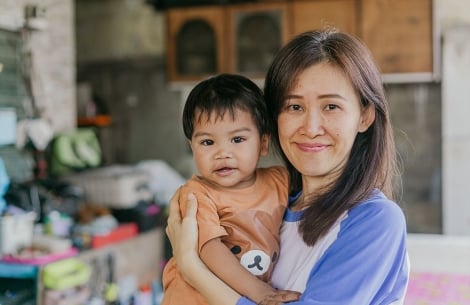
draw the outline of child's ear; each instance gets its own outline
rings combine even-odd
[[[261,144],[260,155],[263,156],[263,157],[268,155],[269,151],[269,142],[270,138],[269,135],[265,134],[261,136]]]

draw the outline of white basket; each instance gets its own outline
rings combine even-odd
[[[85,171],[65,177],[64,179],[69,182],[83,188],[85,195],[87,201],[94,204],[115,208],[128,208],[136,206],[139,201],[152,199],[152,194],[149,188],[149,175],[144,171],[132,166],[116,165]]]
[[[8,215],[0,217],[0,257],[9,254],[15,254],[20,248],[25,247],[31,246],[33,237],[35,218],[36,220],[36,214],[33,212],[27,212],[29,213],[14,215]]]

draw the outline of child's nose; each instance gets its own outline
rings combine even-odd
[[[224,159],[233,157],[231,152],[227,147],[223,146],[220,146],[215,156],[216,159]]]

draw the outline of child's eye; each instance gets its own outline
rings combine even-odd
[[[232,140],[233,143],[240,143],[244,141],[245,139],[242,137],[234,137]]]
[[[214,141],[212,140],[208,140],[208,139],[206,140],[202,140],[200,143],[205,146],[209,146],[214,144]]]

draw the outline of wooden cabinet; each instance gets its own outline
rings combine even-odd
[[[171,9],[167,11],[167,24],[168,28],[167,55],[168,81],[173,82],[198,81],[210,75],[224,72],[233,73],[240,73],[253,78],[263,78],[275,54],[289,38],[289,31],[287,3],[250,3],[244,4]]]
[[[363,40],[370,49],[384,74],[397,73],[431,73],[433,70],[433,44],[432,21],[432,0],[361,0],[361,9],[360,34]]]
[[[167,69],[169,81],[197,81],[211,75],[228,70],[227,65],[226,37],[227,33],[225,19],[225,11],[222,7],[216,6],[211,6],[207,7],[187,8],[171,9],[167,11]]]
[[[242,73],[246,76],[254,78],[264,78],[265,75],[276,53],[287,41],[289,37],[290,31],[288,20],[288,8],[287,3],[265,3],[263,4],[257,4],[235,5],[228,7],[228,36],[227,53],[229,56],[229,68],[230,72]]]
[[[333,27],[360,37],[371,50],[384,76],[397,76],[397,81],[426,81],[434,79],[433,68],[435,55],[433,51],[433,33],[432,0],[299,0],[277,1],[262,1],[253,3],[217,5],[202,7],[180,8],[170,9],[166,12],[168,20],[168,37],[167,44],[168,76],[169,82],[198,81],[207,76],[224,72],[239,73],[255,79],[263,79],[272,60],[279,49],[292,37],[307,30]]]
[[[295,35],[310,30],[330,27],[334,27],[342,31],[357,35],[358,19],[357,17],[358,1],[354,0],[323,0],[321,1],[295,1],[291,3],[291,13],[292,35]]]

